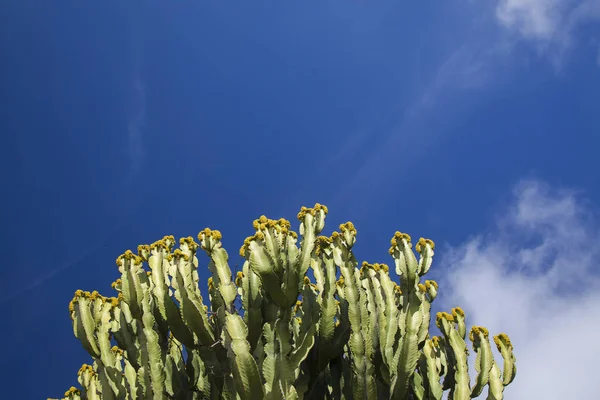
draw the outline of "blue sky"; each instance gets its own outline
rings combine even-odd
[[[591,399],[593,354],[600,352],[597,340],[587,349],[555,350],[599,328],[600,305],[596,242],[600,237],[600,160],[600,2],[596,0],[506,0],[477,2],[465,0],[413,4],[390,1],[267,2],[34,2],[26,0],[2,4],[0,16],[0,47],[2,58],[0,128],[5,137],[0,160],[5,192],[2,211],[0,300],[6,324],[0,335],[5,346],[0,368],[5,383],[2,396],[34,399],[60,395],[75,382],[77,369],[90,359],[72,334],[67,306],[76,288],[113,295],[110,283],[119,276],[114,260],[123,251],[165,236],[194,236],[205,227],[221,230],[234,267],[242,240],[253,232],[251,221],[261,215],[294,220],[299,207],[319,202],[328,205],[327,234],[349,219],[358,228],[357,259],[387,263],[389,240],[396,230],[433,239],[438,245],[431,274],[442,283],[436,306],[441,309],[462,305],[470,323],[487,325],[493,333],[506,330],[515,344],[519,370],[515,383],[505,390],[508,398]],[[581,384],[571,393],[558,365],[564,361]],[[557,383],[548,392],[546,381]]]

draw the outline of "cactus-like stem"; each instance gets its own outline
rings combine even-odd
[[[460,325],[456,330],[456,321],[453,315],[441,312],[436,315],[436,323],[442,332],[448,349],[452,354],[454,378],[453,377],[454,384],[451,388],[450,393],[453,399],[460,400],[465,400],[470,398],[470,385],[467,362],[468,351],[460,330]]]
[[[223,338],[225,346],[228,350],[228,356],[232,365],[233,376],[237,393],[242,400],[249,400],[262,398],[264,394],[259,372],[257,365],[250,351],[250,346],[247,340],[248,332],[247,328],[242,319],[239,315],[229,314],[226,317],[226,323]]]
[[[399,317],[400,338],[397,352],[394,356],[392,372],[394,376],[392,383],[392,389],[394,397],[400,399],[406,399],[409,394],[409,386],[419,358],[419,332],[424,321],[424,316],[422,310],[422,302],[423,298],[418,287],[419,279],[418,271],[420,265],[411,249],[411,239],[409,235],[397,232],[391,240],[390,254],[394,257],[397,273],[400,278],[400,286],[402,293],[402,306]]]

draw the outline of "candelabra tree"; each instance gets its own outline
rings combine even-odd
[[[386,264],[357,263],[352,251],[357,231],[349,221],[329,237],[319,235],[324,227],[327,207],[317,204],[312,208],[302,208],[298,215],[301,241],[285,219],[272,220],[262,216],[254,222],[254,235],[246,239],[239,253],[245,260],[241,270],[233,277],[219,231],[205,229],[198,234],[199,244],[190,237],[180,239],[178,249],[174,237],[168,236],[150,245],[138,245],[137,254],[127,251],[116,259],[121,276],[113,284],[117,297],[105,297],[96,292],[76,291],[69,307],[74,333],[93,360],[90,365],[84,364],[78,372],[79,389],[73,387],[64,394],[64,399],[392,399],[440,400],[446,390],[450,400],[465,400],[479,396],[488,387],[488,399],[502,399],[504,387],[514,380],[516,369],[512,345],[507,335],[502,333],[492,338],[503,359],[502,367],[494,360],[487,328],[473,325],[468,336],[476,355],[475,366],[476,378],[472,386],[468,374],[465,313],[459,308],[437,314],[434,320],[442,335],[430,336],[430,308],[439,290],[435,280],[420,280],[430,269],[434,252],[434,242],[421,238],[415,245],[416,255],[409,235],[397,231],[391,240],[390,253],[397,278],[393,279]],[[208,289],[210,308],[204,304],[200,290],[197,253],[201,248],[209,257]]]

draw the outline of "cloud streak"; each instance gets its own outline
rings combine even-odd
[[[18,288],[7,295],[0,299],[0,307],[12,301],[20,296],[30,292],[48,281],[56,275],[73,267],[79,264],[90,256],[95,254],[103,246],[100,244],[88,250],[82,255],[69,262],[67,262],[43,275],[36,274],[37,278],[27,285]]]
[[[509,61],[507,54],[512,50],[509,43],[500,42],[490,45],[487,37],[480,36],[458,45],[442,62],[426,87],[414,100],[410,106],[400,111],[395,123],[387,136],[368,156],[356,172],[354,178],[345,182],[334,199],[334,203],[346,203],[351,199],[351,209],[366,209],[367,205],[381,200],[384,187],[390,184],[390,170],[407,171],[409,166],[414,165],[434,146],[443,144],[444,132],[468,113],[473,112],[482,95],[505,82],[514,67]],[[394,179],[394,184],[398,184],[402,177]],[[359,191],[364,193],[359,196],[351,196]],[[347,151],[345,147],[342,152]]]
[[[600,350],[600,342],[586,336],[600,330],[600,282],[597,265],[600,249],[595,245],[600,239],[600,221],[593,217],[594,211],[577,193],[564,190],[553,190],[543,183],[531,180],[522,182],[514,190],[513,203],[499,218],[493,229],[485,234],[478,235],[451,250],[442,261],[450,266],[442,283],[443,290],[440,297],[445,308],[460,305],[466,312],[468,325],[484,325],[490,329],[490,334],[508,333],[515,347],[518,371],[516,379],[505,391],[507,398],[524,398],[557,399],[575,398],[584,400],[596,398],[595,368]]]
[[[147,96],[145,83],[143,78],[142,69],[143,64],[142,49],[142,35],[144,27],[143,20],[143,14],[137,16],[132,20],[130,42],[131,66],[131,85],[129,118],[127,126],[127,146],[129,162],[129,168],[126,178],[126,184],[130,183],[140,171],[144,157],[143,135],[146,124]]]
[[[128,141],[128,151],[130,164],[127,182],[130,182],[139,171],[141,167],[144,155],[143,138],[143,130],[146,120],[146,90],[139,71],[139,67],[136,66],[133,80],[132,95],[133,105],[130,119],[128,123],[127,135]]]

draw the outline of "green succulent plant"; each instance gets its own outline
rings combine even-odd
[[[422,238],[414,245],[419,258],[413,253],[410,235],[398,232],[392,237],[390,250],[398,283],[392,279],[387,264],[358,264],[352,252],[357,231],[349,221],[329,237],[319,236],[324,227],[327,208],[317,203],[313,208],[302,208],[298,215],[301,241],[286,219],[272,220],[262,216],[254,222],[255,234],[244,241],[239,253],[245,260],[241,270],[233,277],[219,231],[206,229],[198,233],[199,244],[190,237],[181,239],[176,250],[173,236],[167,236],[151,245],[138,246],[137,255],[128,250],[116,260],[121,277],[112,284],[118,295],[109,299],[96,292],[77,291],[69,306],[74,333],[93,360],[91,365],[83,365],[77,374],[81,389],[69,388],[63,399],[414,399],[441,399],[445,390],[449,399],[462,400],[478,397],[488,385],[488,399],[502,399],[504,387],[513,381],[516,371],[512,345],[506,333],[495,336],[494,341],[503,359],[502,369],[494,360],[487,329],[475,325],[470,331],[469,338],[477,355],[475,384],[472,388],[468,372],[465,315],[459,307],[449,313],[437,313],[435,321],[442,335],[430,337],[430,308],[438,293],[438,284],[432,280],[420,281],[431,267],[435,244],[430,240]],[[208,286],[210,308],[205,305],[200,291],[197,253],[201,248],[210,258]]]

